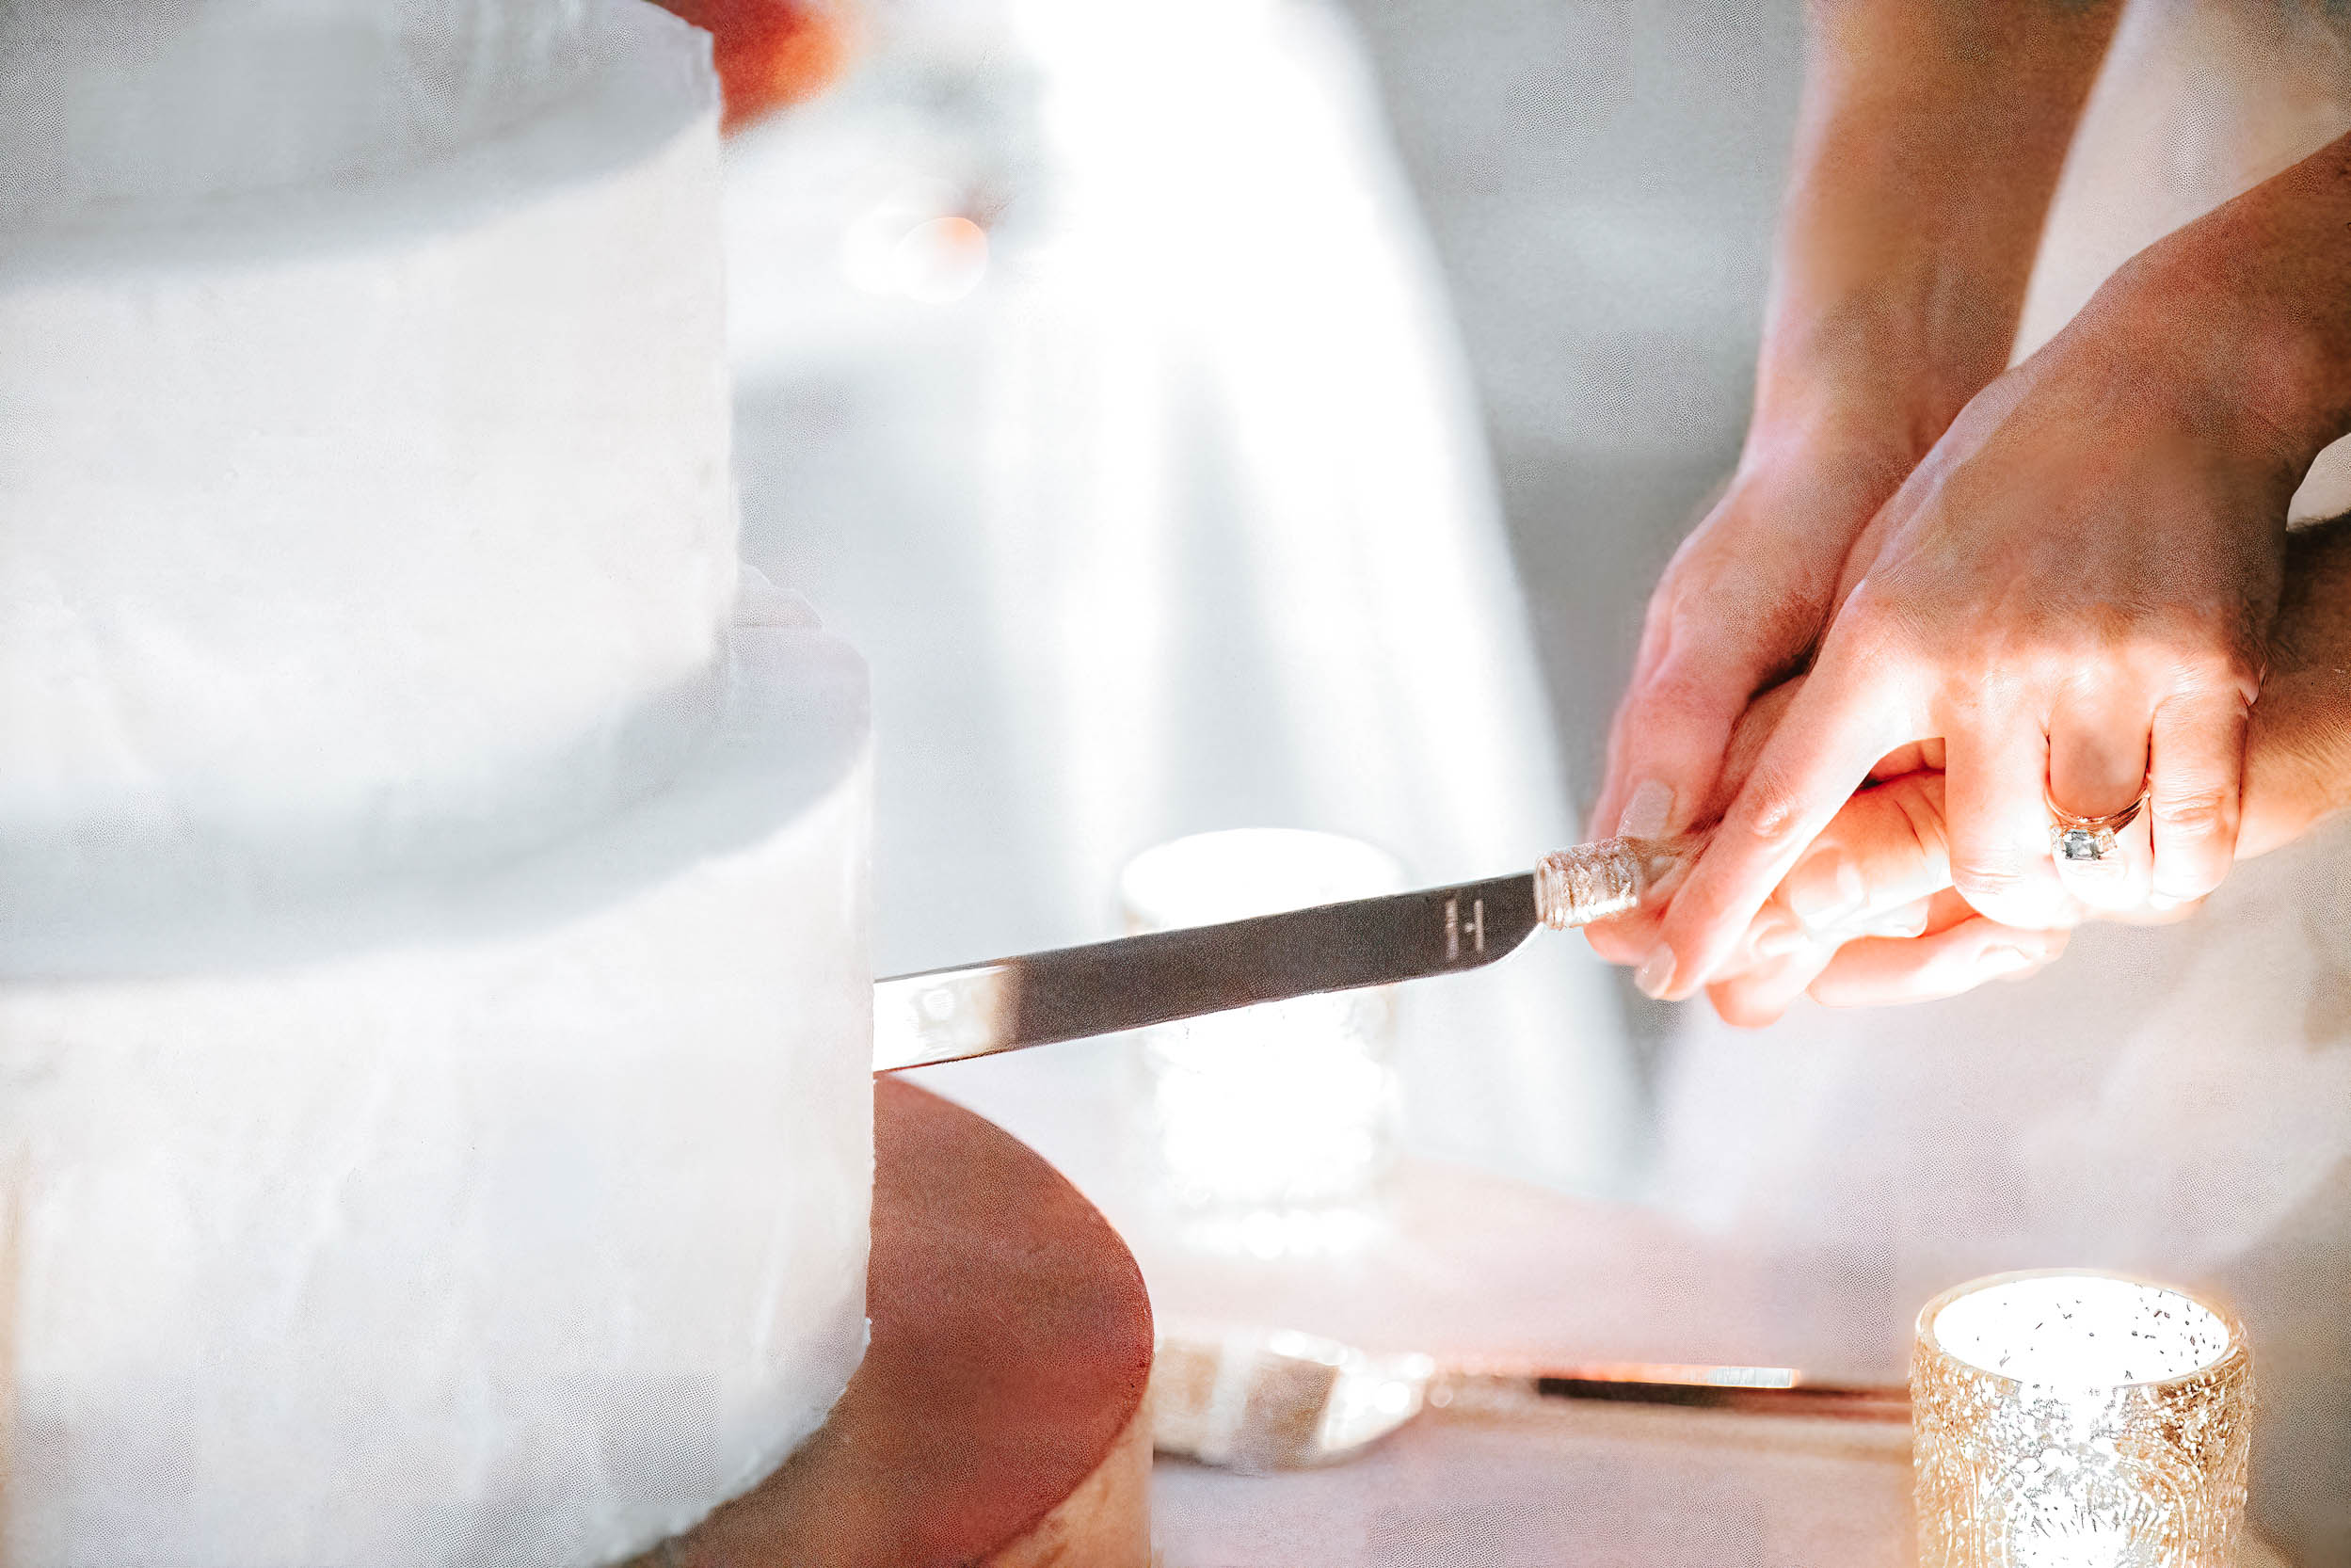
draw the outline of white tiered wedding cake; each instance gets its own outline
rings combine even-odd
[[[15,1568],[602,1563],[648,1545],[755,1481],[821,1421],[861,1353],[870,1163],[866,682],[856,656],[735,564],[717,219],[716,93],[703,38],[639,0],[14,0],[0,8],[0,1272],[3,1559]]]

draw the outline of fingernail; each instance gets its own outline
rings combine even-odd
[[[1928,920],[1928,911],[1924,908],[1899,910],[1863,926],[1864,934],[1875,936],[1903,938],[1915,937],[1924,934]]]
[[[1644,780],[1636,788],[1620,818],[1616,833],[1622,837],[1652,839],[1664,837],[1670,824],[1674,796],[1673,791],[1658,780]]]
[[[1675,959],[1670,947],[1660,943],[1647,957],[1636,971],[1634,978],[1637,988],[1653,999],[1663,1000],[1674,978]]]
[[[2003,946],[1986,949],[1978,961],[1986,971],[1994,975],[2013,974],[2035,967],[2039,961],[2038,956],[2019,948]]]
[[[1774,913],[1766,916],[1751,943],[1752,950],[1757,957],[1769,959],[1785,956],[1798,951],[1806,945],[1809,939],[1807,935],[1792,919]]]
[[[2149,903],[2151,908],[2160,911],[2168,911],[2179,907],[2184,901],[2165,893],[2155,892],[2150,894]]]
[[[1857,866],[1841,850],[1826,849],[1800,861],[1787,876],[1780,897],[1795,917],[1811,932],[1820,933],[1838,929],[1859,917],[1866,907],[1868,891]]]

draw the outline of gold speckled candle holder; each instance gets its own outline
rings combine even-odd
[[[2167,1287],[2085,1270],[2003,1273],[1958,1287],[1928,1303],[1918,1317],[1911,1378],[1919,1568],[2233,1568],[2246,1503],[2253,1388],[2250,1352],[2242,1325],[2228,1314]]]

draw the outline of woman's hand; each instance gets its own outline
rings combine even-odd
[[[2057,340],[1978,394],[1856,542],[1816,664],[1668,912],[1641,979],[1653,995],[1687,995],[1723,967],[1767,896],[1882,759],[1910,743],[1943,742],[1951,880],[1975,912],[2021,930],[2059,925],[2073,897],[2105,907],[2198,899],[2218,882],[2234,854],[2247,720],[2260,680],[2261,648],[2279,597],[2285,508],[2308,457],[2215,376],[2229,323],[2182,313],[2211,296],[2174,288],[2158,248],[2123,269]],[[2050,857],[2048,805],[2086,817],[2122,810],[2146,784],[2151,803],[2101,878],[2061,886]]]
[[[2053,929],[2022,931],[1978,917],[1952,891],[1941,745],[1929,743],[1880,762],[1887,780],[1852,797],[1807,849],[1752,921],[1726,972],[1708,986],[1709,999],[1725,1020],[1752,1027],[1771,1022],[1801,993],[1830,1006],[1882,1005],[1948,997],[1993,979],[2029,976],[2062,952],[2069,924],[2098,913],[2077,905]],[[2286,586],[2268,651],[2269,674],[2253,712],[2247,741],[2239,859],[2265,854],[2351,805],[2351,517],[2295,531],[2287,541]],[[1734,757],[1740,775],[1794,693],[1783,688],[1751,709]]]
[[[1906,428],[1873,429],[1861,418],[1838,418],[1819,429],[1769,431],[1756,436],[1726,492],[1677,552],[1652,598],[1632,679],[1611,728],[1607,782],[1594,811],[1592,836],[1657,837],[1719,816],[1745,768],[1727,766],[1735,729],[1753,737],[1745,763],[1767,732],[1748,712],[1756,696],[1805,664],[1826,625],[1843,565],[1857,536],[1917,459],[1917,438]],[[1589,931],[1595,950],[1615,962],[1639,963],[1654,945],[1655,922],[1610,923]]]
[[[1901,747],[1873,769],[1871,784],[1847,801],[1751,922],[1720,977],[1708,985],[1708,998],[1724,1020],[1748,1028],[1770,1024],[1800,995],[1836,1007],[1930,1000],[1962,992],[1993,978],[2023,978],[2061,954],[2080,908],[2051,929],[2017,929],[1978,915],[1951,888],[1941,744]],[[1800,676],[1765,692],[1739,719],[1721,770],[1720,800],[1734,798],[1804,680]],[[1644,950],[1655,942],[1662,912],[1653,905],[1591,928],[1596,946]],[[2351,530],[2345,530],[2345,584],[2351,587]],[[2345,680],[2344,723],[2351,729],[2351,680]],[[2351,632],[2351,610],[2341,618]]]
[[[1811,660],[1835,602],[1835,586],[1858,536],[1959,411],[2006,365],[2039,232],[2075,122],[2120,8],[2113,0],[1954,6],[1936,0],[1889,0],[1874,5],[1810,8],[1806,80],[1773,274],[1750,433],[1734,483],[1671,563],[1651,602],[1635,671],[1613,727],[1593,832],[1653,835],[1707,824],[1717,813],[1724,750],[1751,698]],[[1594,946],[1609,958],[1639,963],[1650,949],[1632,945],[1648,921],[1593,931]]]
[[[2023,930],[2061,923],[2070,901],[2047,859],[2045,799],[2078,815],[2105,814],[2151,788],[2151,807],[2122,838],[2121,876],[2075,882],[2070,891],[2105,909],[2128,906],[2143,887],[2157,904],[2184,904],[2215,884],[2237,847],[2247,709],[2260,678],[2260,642],[2278,600],[2285,504],[2318,452],[2351,428],[2351,136],[2346,135],[2141,253],[2044,350],[1980,392],[1857,542],[1818,661],[1670,909],[1643,972],[1652,994],[1686,995],[1723,964],[1766,895],[1875,765],[1905,743],[1944,741],[1952,877],[1973,908]],[[2317,622],[2305,616],[2278,647],[2296,663],[2272,689],[2279,744],[2257,749],[2253,847],[2264,847],[2351,797],[2333,764],[2351,751],[2342,662],[2314,664],[2297,649]]]

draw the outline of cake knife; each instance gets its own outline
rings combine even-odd
[[[1481,968],[1514,951],[1540,924],[1563,930],[1626,912],[1658,889],[1702,840],[1685,836],[1670,840],[1610,839],[1543,856],[1532,872],[1123,938],[886,979],[875,984],[874,1072],[890,1072],[1168,1022],[1299,996],[1380,985]]]

